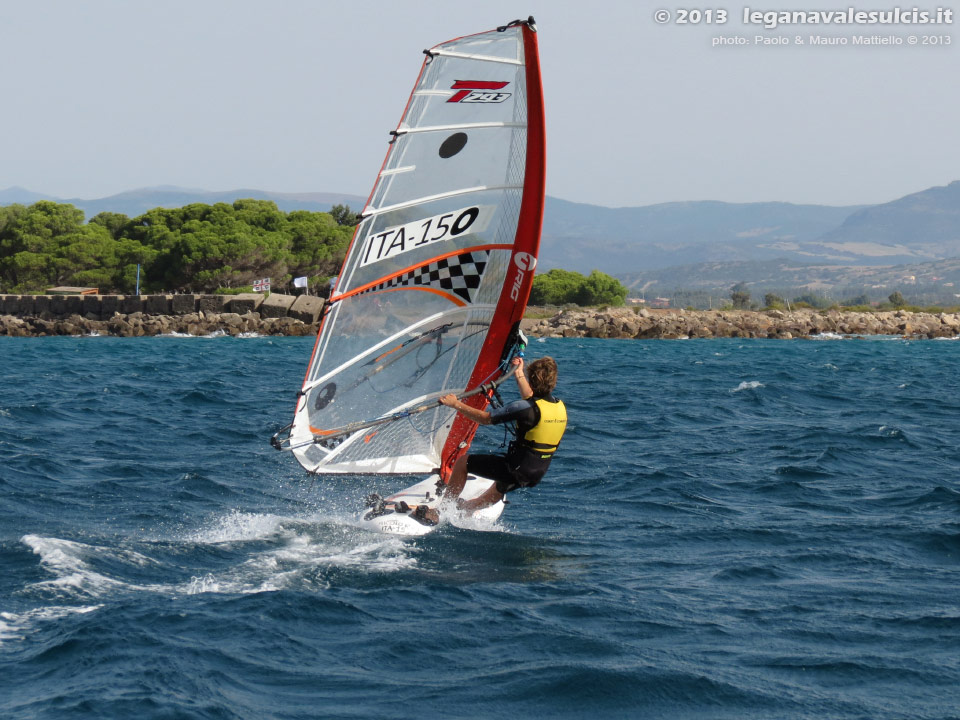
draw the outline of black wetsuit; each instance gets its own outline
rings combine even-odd
[[[490,420],[493,425],[516,420],[518,440],[511,442],[506,455],[484,454],[470,454],[467,458],[467,471],[494,480],[499,493],[504,494],[520,487],[532,487],[538,484],[550,465],[552,454],[545,455],[524,442],[524,436],[540,422],[541,413],[536,400],[543,400],[553,403],[560,402],[550,395],[539,398],[535,397],[510,403],[504,407],[490,410]]]

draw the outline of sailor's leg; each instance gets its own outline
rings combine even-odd
[[[463,490],[467,479],[467,454],[460,456],[455,463],[451,473],[451,479],[444,492],[445,497],[455,499],[459,497]]]

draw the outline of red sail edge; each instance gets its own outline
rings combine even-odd
[[[527,140],[524,187],[516,236],[511,257],[510,269],[499,298],[485,344],[468,383],[469,390],[488,380],[496,370],[511,330],[523,317],[531,289],[538,253],[542,228],[546,170],[545,125],[540,67],[536,32],[527,25],[522,25],[527,93]],[[442,451],[441,476],[448,483],[453,464],[468,450],[478,425],[458,414]],[[479,409],[485,408],[489,401],[485,395],[478,394],[465,402]]]

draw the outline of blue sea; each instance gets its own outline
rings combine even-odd
[[[212,718],[236,719],[369,718],[959,718],[960,710],[960,342],[894,339],[636,341],[567,339],[531,342],[527,357],[555,356],[572,424],[542,485],[515,493],[500,522],[487,532],[444,525],[426,537],[407,539],[368,533],[355,524],[365,494],[400,489],[403,479],[309,479],[289,454],[273,451],[267,438],[289,421],[313,342],[310,338],[0,338],[0,711],[1,718]],[[481,428],[475,448],[498,449],[503,431]]]

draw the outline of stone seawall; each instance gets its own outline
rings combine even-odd
[[[687,311],[682,309],[665,311],[634,310],[627,308],[600,310],[585,309],[564,311],[543,319],[525,319],[522,326],[525,332],[535,337],[578,337],[660,339],[729,337],[793,339],[832,333],[846,335],[895,335],[922,338],[950,338],[960,335],[960,313],[914,313],[902,310],[889,312],[855,312],[803,310],[785,311]]]
[[[205,335],[220,331],[233,335],[250,332],[268,335],[315,335],[324,305],[324,298],[273,294],[265,298],[262,294],[250,293],[237,295],[189,295],[0,295],[0,335],[17,336],[80,335],[97,333],[102,335],[137,336],[177,333]]]
[[[100,335],[139,336],[175,333],[206,335],[220,331],[234,336],[243,333],[300,336],[316,334],[325,301],[319,297],[272,294],[267,297],[254,293],[237,295],[153,295],[141,296],[105,295],[0,295],[0,336]],[[576,337],[661,339],[727,337],[792,339],[831,333],[847,335],[894,335],[929,338],[960,336],[960,313],[854,312],[802,310],[786,311],[739,311],[633,310],[625,307],[603,310],[588,309],[566,310],[542,319],[525,318],[522,329],[533,337]]]

